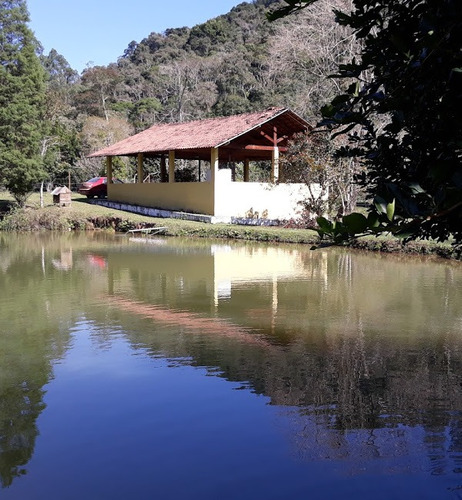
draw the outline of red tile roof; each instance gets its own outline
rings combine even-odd
[[[93,153],[89,157],[134,155],[140,153],[159,153],[171,150],[196,150],[222,146],[257,128],[262,126],[275,119],[286,129],[290,129],[292,133],[299,132],[311,128],[307,122],[291,111],[285,108],[271,108],[264,111],[225,117],[177,123],[157,124],[139,133]]]

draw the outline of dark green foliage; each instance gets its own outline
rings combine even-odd
[[[46,173],[37,168],[38,180],[46,180],[47,186],[65,183],[72,177],[73,184],[100,173],[102,161],[86,158],[88,153],[144,129],[157,122],[167,122],[228,115],[264,109],[273,106],[287,106],[314,123],[313,110],[328,101],[333,92],[320,83],[315,93],[311,89],[314,79],[310,58],[317,50],[306,52],[296,43],[290,45],[295,58],[288,67],[282,65],[280,49],[285,43],[285,34],[291,30],[284,19],[278,24],[267,22],[266,12],[283,4],[282,0],[256,0],[239,4],[228,13],[191,28],[185,27],[169,29],[162,33],[152,33],[139,43],[132,40],[119,60],[106,66],[86,68],[80,76],[70,67],[65,58],[53,50],[39,58],[46,73],[46,96],[38,151]],[[26,162],[19,160],[27,167],[34,156],[29,152],[23,151]],[[345,49],[338,42],[340,34],[332,46],[342,55]],[[296,58],[300,49],[304,54],[303,65],[297,67]],[[333,16],[326,16],[327,29],[320,32],[332,30]],[[136,168],[126,167],[127,180],[133,178]],[[312,33],[317,19],[309,25],[304,18],[303,26]],[[311,45],[317,48],[321,43],[318,37]]]
[[[220,47],[228,43],[232,43],[234,33],[230,29],[224,18],[215,18],[203,24],[198,25],[191,29],[190,35],[187,44],[195,53],[201,56],[209,56]]]
[[[353,213],[343,216],[341,221],[331,221],[323,217],[317,217],[318,226],[317,231],[321,238],[328,237],[336,243],[351,242],[352,239],[368,234],[372,234],[379,235],[385,231],[389,231],[390,223],[393,221],[395,213],[395,200],[389,203],[377,196],[374,200],[374,209],[369,212],[367,217],[360,213]]]
[[[152,125],[155,121],[155,114],[161,110],[161,105],[159,101],[154,97],[147,97],[139,100],[133,104],[130,110],[128,115],[129,119],[134,126],[136,130],[143,130],[147,128]]]
[[[273,21],[277,19],[280,19],[293,13],[301,10],[316,2],[318,0],[284,0],[284,5],[276,10],[273,11],[268,15],[269,19]]]
[[[371,197],[380,196],[387,206],[396,201],[395,217],[383,225],[385,229],[408,238],[424,237],[445,240],[451,236],[458,242],[462,242],[462,157],[461,150],[462,122],[460,118],[462,95],[462,12],[459,0],[354,0],[352,13],[337,12],[337,23],[353,28],[362,45],[361,55],[350,62],[339,66],[337,77],[354,81],[345,92],[323,108],[324,124],[333,128],[339,133],[350,133],[354,145],[342,150],[342,154],[360,157],[367,169],[359,180],[368,190]],[[272,17],[277,18],[305,7],[316,0],[285,0],[287,5]],[[379,215],[376,206],[371,206],[371,213]],[[349,227],[346,234],[354,233],[354,227]],[[343,225],[348,226],[350,221],[343,219]]]
[[[70,86],[78,82],[78,73],[71,68],[67,60],[54,49],[52,49],[47,56],[41,56],[41,60],[48,77],[49,87],[61,91],[68,86]],[[65,95],[62,100],[67,100]]]
[[[43,137],[43,121],[45,98],[44,73],[37,54],[38,44],[27,25],[29,19],[25,0],[2,0],[0,4],[0,183],[9,189],[19,203],[23,204],[36,183],[44,177],[41,154],[41,141]]]
[[[80,90],[76,96],[76,103],[79,110],[94,116],[104,117],[107,120],[109,116],[109,110],[111,106],[117,99],[117,86],[122,82],[123,78],[117,66],[115,65],[110,65],[106,67],[102,66],[97,66],[84,70],[81,79],[81,86]]]
[[[46,106],[44,128],[44,135],[41,148],[44,164],[47,174],[47,180],[52,184],[67,184],[69,172],[73,169],[80,155],[81,143],[79,139],[76,120],[77,112],[75,105],[75,95],[77,91],[79,80],[78,73],[72,69],[65,58],[52,49],[47,56],[41,55],[41,61],[46,73]]]
[[[155,114],[155,121],[174,121],[212,116],[222,116],[259,109],[275,104],[272,99],[267,99],[269,93],[262,90],[261,71],[266,61],[266,51],[268,38],[274,29],[266,19],[265,14],[268,6],[280,0],[241,3],[228,13],[191,28],[167,29],[163,34],[153,33],[139,43],[132,42],[117,63],[125,83],[120,84],[114,95],[121,100],[129,99],[134,105],[138,100],[155,99],[160,105]],[[137,130],[142,126],[131,112],[128,117]]]

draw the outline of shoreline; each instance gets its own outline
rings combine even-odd
[[[263,242],[301,244],[316,246],[329,245],[320,239],[316,231],[309,229],[298,229],[269,226],[214,224],[177,219],[155,218],[107,208],[92,204],[83,196],[73,194],[71,207],[59,207],[52,204],[51,196],[46,194],[44,208],[39,208],[38,195],[32,195],[26,207],[8,212],[4,210],[0,222],[0,231],[24,233],[42,231],[107,231],[125,233],[130,230],[157,227],[164,227],[163,235],[170,236],[222,239],[249,240]],[[364,251],[421,256],[431,256],[458,261],[462,260],[462,248],[450,244],[421,240],[411,241],[405,244],[398,238],[381,236],[366,236],[354,240],[343,247]],[[0,198],[0,208],[5,209],[11,201],[4,193]]]

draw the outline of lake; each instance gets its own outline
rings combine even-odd
[[[424,258],[362,253],[336,248],[311,250],[306,246],[114,235],[95,234],[0,234],[0,499],[11,499],[319,499],[462,498],[462,263]]]

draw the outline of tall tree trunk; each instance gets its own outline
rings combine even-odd
[[[44,194],[43,192],[44,182],[43,179],[40,185],[40,207],[43,208],[44,206]]]

